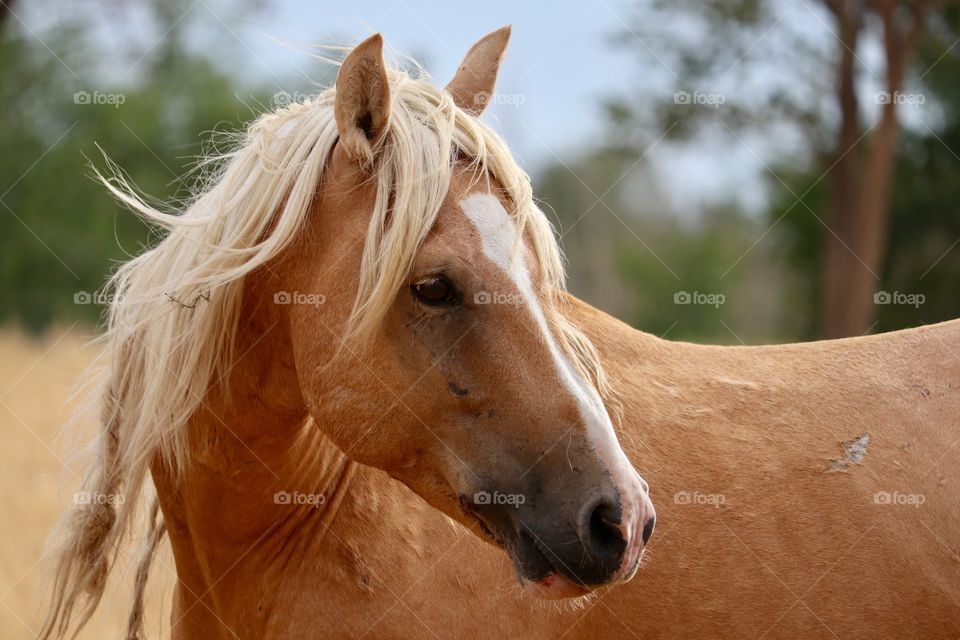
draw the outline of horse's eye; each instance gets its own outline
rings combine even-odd
[[[455,304],[458,300],[458,295],[456,290],[450,281],[445,277],[441,275],[427,278],[411,285],[411,288],[415,296],[423,303],[430,306],[442,306]]]

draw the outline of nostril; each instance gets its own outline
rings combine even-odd
[[[642,540],[644,545],[646,545],[651,537],[654,530],[655,522],[655,516],[649,519],[645,524],[642,533]]]
[[[618,552],[626,545],[618,525],[620,521],[620,510],[616,505],[600,497],[597,501],[588,506],[584,515],[589,514],[586,519],[587,528],[585,540],[590,552],[595,555],[604,555],[613,551]]]

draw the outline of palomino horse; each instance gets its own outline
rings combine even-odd
[[[960,632],[960,529],[955,456],[960,360],[948,349],[960,339],[958,323],[868,338],[767,348],[718,348],[666,342],[635,331],[563,294],[559,255],[548,224],[532,202],[529,185],[497,137],[475,119],[490,95],[509,31],[501,30],[475,44],[446,92],[384,67],[379,36],[360,44],[342,64],[335,91],[262,118],[182,217],[151,210],[119,176],[109,186],[127,205],[171,231],[165,240],[118,271],[102,372],[103,437],[84,490],[96,496],[66,516],[50,614],[42,636],[63,636],[93,612],[149,471],[163,516],[151,508],[147,552],[136,578],[141,591],[153,549],[167,533],[179,574],[172,615],[174,637],[440,637],[950,637]],[[633,579],[655,521],[646,486],[629,461],[646,470],[661,508],[658,557]],[[143,632],[139,602],[130,617],[130,636]],[[618,443],[606,406],[621,426]],[[573,606],[541,600],[572,596]],[[523,589],[509,588],[514,573]]]

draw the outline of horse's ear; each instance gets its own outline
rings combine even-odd
[[[390,109],[390,88],[383,57],[383,41],[380,34],[375,34],[355,47],[341,64],[336,82],[335,117],[339,132],[341,144],[350,156],[362,162],[371,161],[374,155],[374,148],[386,131]]]
[[[511,26],[507,25],[485,36],[472,46],[465,56],[454,77],[446,88],[458,106],[476,116],[481,114],[492,97],[499,67],[511,33]]]

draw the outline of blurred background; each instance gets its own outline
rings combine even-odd
[[[554,221],[569,263],[570,287],[577,295],[641,329],[667,338],[726,344],[756,344],[853,336],[927,324],[960,316],[960,12],[952,2],[927,0],[561,0],[544,5],[496,0],[463,4],[402,0],[355,2],[232,0],[0,0],[0,421],[7,446],[0,450],[7,524],[0,528],[0,637],[34,637],[43,563],[43,538],[64,503],[63,447],[54,437],[69,411],[68,391],[92,352],[83,340],[94,335],[104,307],[97,292],[114,266],[158,240],[90,179],[91,166],[103,167],[106,152],[147,195],[172,204],[187,193],[192,165],[213,134],[238,130],[260,113],[315,93],[334,77],[311,44],[351,44],[378,30],[399,55],[412,55],[443,85],[475,39],[509,22],[514,34],[486,120],[502,134],[530,174],[545,213]],[[96,638],[120,626],[127,604],[109,601],[88,635]],[[173,573],[158,571],[161,592]]]

